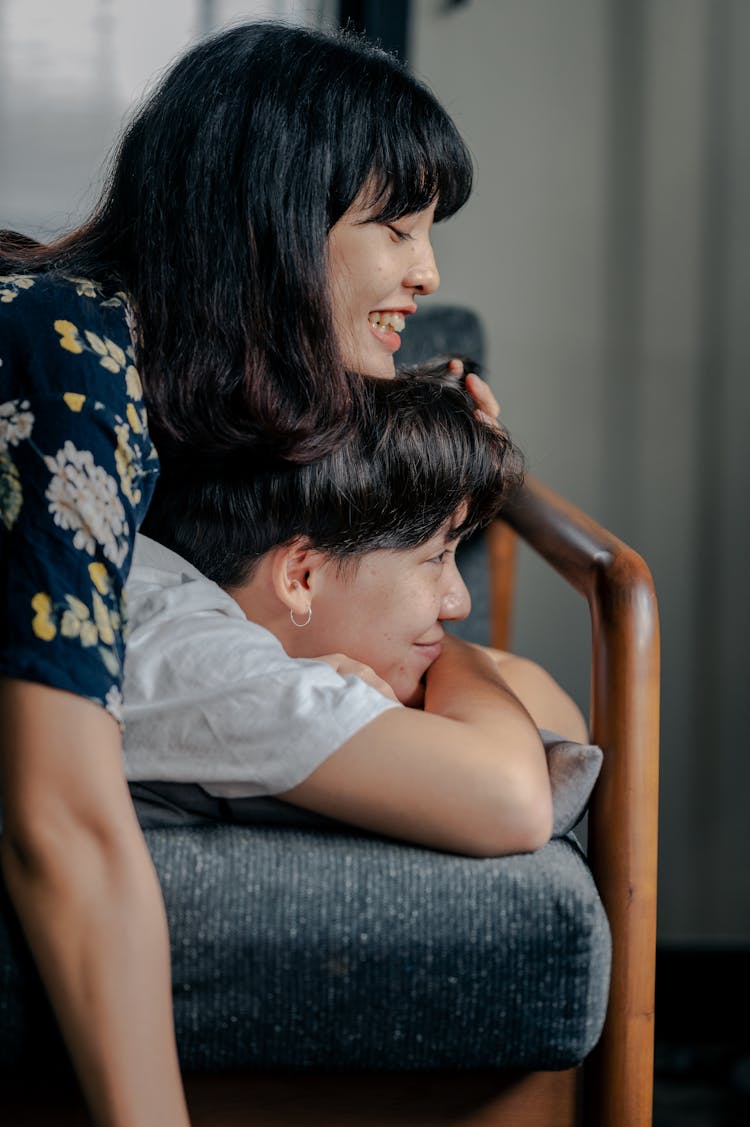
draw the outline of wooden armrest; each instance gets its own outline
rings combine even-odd
[[[584,1086],[585,1122],[593,1127],[647,1127],[652,1118],[654,977],[655,973],[659,702],[659,630],[657,605],[651,574],[640,556],[589,517],[531,477],[491,531],[490,550],[493,566],[509,558],[512,529],[588,601],[592,628],[591,737],[604,751],[604,765],[589,808],[588,858],[610,922],[613,939],[612,978],[608,1014],[602,1038],[586,1067]],[[507,619],[507,594],[495,599],[502,629]]]

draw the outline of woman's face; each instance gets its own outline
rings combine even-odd
[[[445,621],[465,619],[470,610],[470,597],[455,562],[456,541],[450,539],[457,522],[452,520],[441,532],[419,548],[400,550],[378,550],[366,554],[350,568],[340,572],[334,561],[328,561],[319,572],[310,589],[312,616],[308,626],[294,630],[286,646],[291,657],[314,657],[330,653],[342,653],[369,666],[390,685],[403,704],[421,704],[422,695],[421,678],[440,653]]]
[[[331,229],[328,239],[328,278],[335,330],[346,367],[367,375],[389,378],[395,375],[394,354],[400,346],[400,335],[407,317],[416,312],[415,296],[435,292],[440,282],[431,242],[436,200],[427,210],[387,223],[377,222],[371,218],[376,210],[356,201]]]

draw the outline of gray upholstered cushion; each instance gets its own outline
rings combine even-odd
[[[282,828],[209,825],[148,831],[148,837],[162,885],[170,923],[176,1023],[182,1064],[191,1069],[279,1068],[410,1069],[450,1067],[563,1067],[581,1060],[599,1036],[606,1005],[610,951],[608,926],[587,867],[573,839],[558,839],[536,854],[488,860],[467,859],[366,836]],[[52,1054],[49,1018],[24,946],[6,910],[0,923],[0,1059],[7,1068]]]

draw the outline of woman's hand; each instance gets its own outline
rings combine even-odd
[[[475,373],[466,373],[465,386],[477,404],[477,417],[489,425],[495,423],[499,417],[500,407],[488,383]],[[449,368],[455,375],[460,376],[464,374],[464,365],[460,359],[454,358],[449,363]]]
[[[320,656],[315,660],[324,661],[343,677],[350,675],[356,676],[388,698],[397,702],[397,698],[390,684],[378,676],[372,668],[341,653],[334,653]]]

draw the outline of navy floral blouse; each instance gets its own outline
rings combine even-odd
[[[78,694],[102,705],[120,721],[126,621],[124,585],[130,567],[135,535],[147,509],[158,472],[158,458],[148,433],[140,379],[134,363],[134,323],[126,294],[107,293],[89,280],[37,275],[0,276],[0,635],[0,675],[38,682]]]

